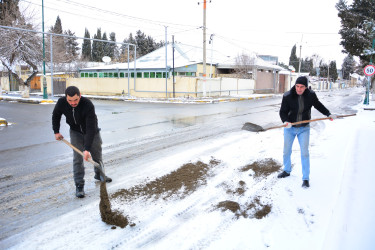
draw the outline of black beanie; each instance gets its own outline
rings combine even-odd
[[[303,76],[299,76],[301,77],[298,77],[295,83],[296,84],[301,84],[307,87],[308,87],[308,81],[307,77]]]

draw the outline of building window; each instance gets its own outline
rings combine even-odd
[[[84,73],[82,73],[80,74],[81,78],[84,77]]]
[[[108,77],[108,73],[106,72],[104,72],[104,78],[107,78]]]
[[[99,73],[99,78],[103,78],[104,77],[104,73],[102,72]]]
[[[124,73],[122,72],[120,72],[120,78],[124,78]]]
[[[163,78],[163,73],[161,72],[156,72],[156,78]]]
[[[118,72],[114,73],[114,77],[117,78],[118,78],[118,73],[116,73]]]
[[[131,78],[134,78],[134,72],[131,73]]]
[[[109,72],[108,75],[108,77],[113,78],[113,72]]]
[[[137,72],[137,78],[142,78],[142,72]]]
[[[150,72],[144,72],[144,78],[149,78],[150,76]]]
[[[88,77],[88,73],[85,73],[85,77]]]
[[[89,73],[89,77],[92,78],[93,77],[93,73]]]
[[[150,78],[155,78],[156,76],[155,72],[150,72]]]
[[[98,74],[99,73],[94,72],[96,73],[93,73],[94,77],[97,78]]]

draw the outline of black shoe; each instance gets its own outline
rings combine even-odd
[[[103,178],[99,173],[95,173],[94,179],[101,181],[102,181],[102,177]],[[110,177],[106,176],[105,175],[105,179],[107,183],[112,182],[112,179]]]
[[[309,188],[310,187],[309,182],[309,180],[303,180],[303,181],[302,187],[305,188]]]
[[[284,171],[280,173],[280,175],[279,173],[277,177],[280,178],[284,178],[290,176],[290,174]]]
[[[84,185],[76,185],[76,197],[80,198],[84,198],[85,194],[84,191]]]

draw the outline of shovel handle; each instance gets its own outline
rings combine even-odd
[[[310,120],[306,120],[297,122],[291,123],[292,125],[296,125],[300,124],[313,122],[315,121],[326,120],[331,119],[330,117],[327,117],[323,118],[318,118]],[[350,114],[348,115],[337,115],[337,118],[341,118],[350,116],[354,116],[357,114]],[[281,125],[279,126],[271,127],[267,129],[267,130],[279,128],[286,127],[286,125]]]
[[[290,124],[295,125],[306,123],[317,121],[331,119],[330,117],[327,117],[323,118],[319,118],[310,120],[306,120],[293,123]],[[350,116],[354,116],[357,114],[350,114],[348,115],[337,115],[337,118],[341,118]]]
[[[75,151],[80,154],[80,155],[84,157],[84,156],[83,152],[79,150],[79,149],[74,146],[69,142],[63,138],[63,139],[60,140],[63,141],[65,143]],[[90,158],[87,160],[95,166],[95,167],[99,167],[99,164],[94,161]]]

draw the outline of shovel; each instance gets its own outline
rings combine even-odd
[[[104,172],[104,168],[103,165],[98,163],[94,161],[90,158],[89,157],[88,161],[93,164],[95,168],[97,168],[100,172],[100,180],[101,182],[105,182],[106,177]],[[61,139],[61,141],[63,141],[65,143],[75,151],[84,157],[83,151],[82,153],[78,148],[77,148],[71,144],[71,143],[64,139]]]
[[[279,128],[286,127],[286,125],[275,126],[275,127],[264,128],[256,124],[255,124],[248,122],[243,125],[242,130],[247,130],[253,132],[260,132],[267,131],[267,130]],[[331,119],[330,117],[326,117],[324,118],[319,118],[310,120],[306,120],[293,123],[290,124],[295,125],[317,121]],[[341,118],[350,116],[354,116],[357,114],[350,114],[348,115],[338,115],[337,118]]]

